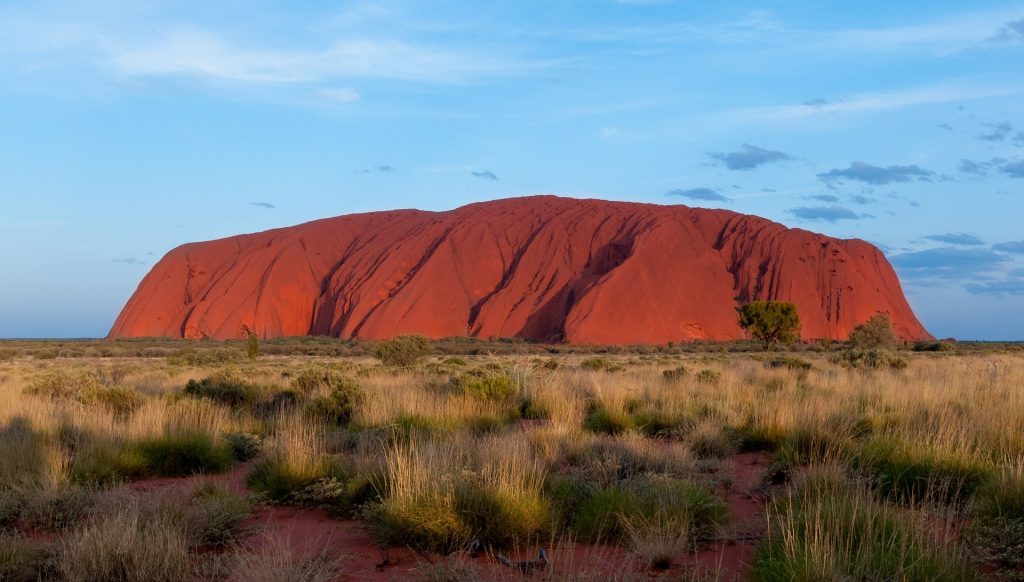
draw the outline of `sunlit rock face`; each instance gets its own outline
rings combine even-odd
[[[726,210],[534,196],[473,204],[445,212],[400,210],[335,217],[281,229],[180,246],[167,254],[146,276],[115,322],[109,337],[236,338],[250,330],[264,338],[310,335],[376,339],[414,332],[428,336],[520,337],[532,340],[600,344],[654,344],[700,339],[732,339],[745,337],[737,324],[736,305],[755,299],[792,301],[799,307],[803,338],[846,339],[852,328],[878,312],[889,313],[899,336],[910,340],[930,337],[910,309],[893,270],[880,250],[862,240],[841,240]]]

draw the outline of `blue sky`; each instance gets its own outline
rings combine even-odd
[[[0,11],[0,337],[102,337],[146,271],[167,251],[180,244],[348,213],[395,208],[449,209],[468,202],[537,193],[726,208],[837,236],[865,238],[888,254],[919,317],[934,334],[969,339],[1024,339],[1024,2],[711,2],[667,1],[349,2],[53,2],[4,1]]]

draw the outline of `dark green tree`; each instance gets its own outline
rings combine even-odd
[[[865,322],[857,326],[851,331],[849,339],[852,345],[857,348],[868,349],[894,349],[900,341],[895,332],[890,316],[884,313],[877,313]]]
[[[259,342],[257,334],[250,331],[247,336],[247,355],[250,360],[255,360],[259,354]]]
[[[796,305],[789,302],[767,301],[753,301],[738,308],[739,320],[739,325],[754,338],[763,342],[766,352],[774,343],[782,343],[789,344],[799,338],[801,325]]]

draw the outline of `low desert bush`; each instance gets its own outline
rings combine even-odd
[[[481,371],[475,371],[466,373],[452,380],[452,385],[456,392],[481,400],[492,401],[507,401],[515,397],[520,391],[519,386],[513,378],[502,372],[495,372],[489,373]]]
[[[688,373],[688,369],[684,366],[679,366],[663,371],[662,374],[663,378],[668,381],[677,380],[681,379],[686,377]]]
[[[912,348],[914,352],[947,352],[956,350],[956,344],[950,341],[918,341],[920,342],[915,342]]]
[[[260,435],[252,433],[242,432],[232,432],[225,435],[224,439],[227,445],[230,449],[235,459],[241,462],[245,462],[254,459],[260,454],[264,444],[264,438]]]
[[[357,382],[339,371],[323,365],[314,365],[303,368],[292,381],[291,386],[296,392],[306,395],[318,393],[328,393],[336,390],[349,391],[358,391],[362,389]]]
[[[251,503],[245,497],[212,483],[205,483],[196,488],[191,495],[195,509],[193,516],[193,539],[195,543],[204,545],[225,546],[240,540],[243,534],[241,523],[251,513]]]
[[[635,533],[640,533],[645,524],[686,524],[687,543],[691,545],[711,535],[717,527],[724,524],[727,518],[725,504],[710,491],[689,481],[654,475],[642,475],[608,486],[596,488],[583,487],[585,497],[571,514],[570,529],[578,539],[591,542],[625,542],[631,526]]]
[[[291,495],[290,500],[299,505],[323,509],[333,517],[347,519],[356,516],[361,506],[377,499],[377,494],[373,484],[374,475],[335,470],[332,475],[319,478]]]
[[[634,428],[635,424],[634,417],[623,410],[610,408],[598,402],[594,402],[591,406],[584,420],[583,427],[587,430],[596,433],[615,435]]]
[[[403,367],[412,365],[429,352],[431,342],[426,337],[414,335],[405,335],[389,340],[378,341],[374,347],[374,356],[386,365]]]
[[[326,394],[314,397],[306,406],[307,415],[325,423],[345,426],[350,423],[357,408],[365,399],[365,393],[358,383],[346,377],[334,374],[320,377],[318,382],[320,386],[329,390]]]
[[[712,385],[717,385],[720,383],[722,376],[721,372],[709,369],[701,369],[694,377],[694,381],[699,384]]]
[[[77,399],[84,392],[101,388],[102,385],[96,375],[86,370],[80,370],[55,368],[47,371],[30,380],[25,389],[25,393],[55,399]]]
[[[795,356],[777,356],[767,360],[767,367],[772,368],[783,368],[798,371],[809,371],[813,367],[811,363]]]
[[[117,417],[124,417],[130,414],[143,405],[145,398],[134,387],[122,385],[114,385],[112,386],[97,386],[84,389],[80,392],[79,398],[84,404],[100,406],[110,412]]]
[[[129,479],[140,477],[146,474],[147,462],[138,450],[117,443],[94,439],[85,442],[75,450],[69,465],[69,475],[72,482],[84,485],[106,485]]]
[[[170,365],[198,367],[205,366],[211,366],[235,362],[242,360],[243,354],[240,349],[216,348],[205,348],[201,349],[189,348],[185,348],[166,358]]]
[[[257,402],[260,398],[263,391],[261,387],[247,382],[236,372],[232,370],[225,370],[199,380],[188,380],[183,392],[190,397],[204,398],[233,407],[239,407]]]
[[[234,463],[234,455],[226,443],[219,442],[204,432],[186,430],[169,432],[161,436],[142,439],[131,447],[144,462],[144,472],[149,475],[162,476],[185,476],[200,473],[215,473],[224,471]]]
[[[894,352],[882,349],[868,349],[852,348],[843,351],[833,356],[832,361],[845,367],[869,369],[885,369],[900,370],[909,366],[906,360]]]

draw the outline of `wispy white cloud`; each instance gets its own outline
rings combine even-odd
[[[338,88],[329,88],[320,90],[318,94],[326,100],[337,103],[352,103],[358,101],[361,96],[355,89],[344,87]]]
[[[962,102],[987,98],[1019,94],[1024,92],[1024,87],[1003,86],[999,87],[982,87],[966,84],[948,84],[928,87],[921,87],[855,95],[840,101],[828,102],[818,101],[787,105],[741,108],[722,113],[718,116],[723,123],[737,125],[793,121],[833,114],[849,114],[878,112],[932,104]]]
[[[521,72],[535,68],[538,64],[498,56],[440,48],[406,41],[351,38],[339,39],[324,48],[292,50],[236,44],[213,32],[183,27],[150,42],[123,45],[110,49],[104,60],[106,64],[122,75],[143,77],[174,76],[194,77],[233,82],[288,84],[322,82],[355,77],[434,82],[462,82],[478,76]]]
[[[913,49],[922,49],[943,54],[952,54],[968,48],[982,46],[993,38],[1015,14],[1004,10],[957,14],[921,22],[871,28],[860,28],[826,31],[815,39],[816,43],[833,51],[886,52]]]
[[[842,28],[795,26],[764,10],[755,10],[740,18],[720,21],[694,20],[667,23],[618,26],[588,27],[567,30],[559,32],[577,40],[597,42],[624,42],[650,45],[657,44],[695,42],[712,42],[724,44],[752,43],[757,44],[770,43],[771,50],[816,49],[815,56],[857,53],[879,53],[901,51],[924,51],[941,55],[952,54],[971,48],[990,46],[994,40],[1024,40],[1024,27],[1021,10],[995,10],[967,12],[899,24],[886,24],[872,27]]]

